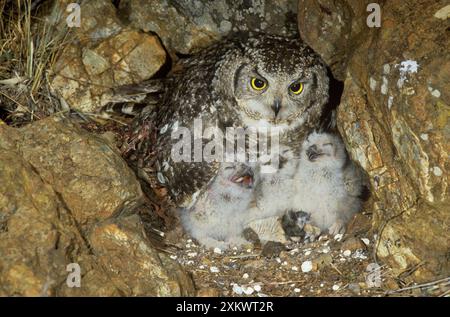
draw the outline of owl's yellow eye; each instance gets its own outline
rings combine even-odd
[[[302,92],[304,87],[303,84],[304,83],[298,82],[295,83],[289,86],[289,88],[292,93],[296,95],[298,95]]]
[[[254,77],[254,78],[251,79],[251,87],[256,90],[259,91],[260,91],[266,88],[267,84],[266,82],[260,79]]]

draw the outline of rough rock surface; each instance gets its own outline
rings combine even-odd
[[[142,194],[137,180],[126,164],[107,142],[80,129],[66,119],[51,117],[20,129],[14,129],[0,123],[0,233],[0,296],[47,296],[64,295],[87,296],[144,296],[171,296],[190,295],[194,293],[192,282],[180,266],[166,255],[157,251],[143,234],[144,230],[138,216],[132,215],[133,205],[139,203]],[[69,288],[66,283],[69,273],[66,269],[69,263],[79,263],[81,270],[81,287]]]
[[[157,36],[143,33],[136,29],[126,28],[117,16],[116,9],[110,1],[102,0],[100,1],[88,1],[81,5],[82,21],[79,28],[74,28],[75,30],[71,44],[67,46],[53,67],[52,72],[51,86],[54,92],[64,100],[70,108],[85,112],[92,112],[104,106],[110,99],[111,89],[118,86],[142,81],[151,77],[166,63],[166,53]]]
[[[365,3],[357,0],[313,1],[301,0],[299,6],[299,30],[309,44],[330,63],[336,77],[345,79],[345,86],[338,112],[338,125],[352,157],[367,171],[371,178],[373,197],[373,206],[367,206],[374,211],[373,227],[378,231],[379,239],[377,249],[378,257],[389,264],[397,275],[408,276],[417,282],[450,275],[449,255],[450,235],[450,203],[448,194],[449,142],[449,109],[450,65],[448,50],[450,39],[448,35],[449,20],[441,17],[440,13],[448,5],[448,1],[416,1],[412,4],[404,2],[388,1],[381,2],[381,28],[369,28],[366,24],[367,15]],[[329,23],[343,20],[340,27],[332,28]]]
[[[187,0],[170,0],[166,1],[154,0],[122,0],[120,4],[121,15],[127,17],[133,27],[143,30],[155,32],[163,41],[167,49],[181,53],[186,54],[207,46],[230,32],[245,31],[250,30],[282,35],[292,35],[297,33],[295,20],[297,4],[297,0],[232,0],[218,0],[214,1],[202,0],[191,1]]]

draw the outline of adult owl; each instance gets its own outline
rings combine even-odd
[[[207,127],[216,127],[225,132],[225,128],[232,127],[278,128],[281,132],[279,142],[281,170],[292,157],[298,157],[303,139],[311,131],[319,127],[325,104],[328,100],[328,89],[329,83],[326,66],[318,55],[301,40],[269,35],[246,33],[225,39],[193,56],[181,60],[170,75],[161,79],[153,79],[138,85],[119,89],[119,93],[127,100],[148,105],[134,121],[131,135],[128,139],[128,157],[136,162],[145,177],[154,172],[159,183],[167,188],[172,199],[180,207],[189,209],[213,182],[223,163],[219,161],[194,160],[187,162],[173,160],[173,147],[181,140],[175,136],[181,129],[190,131],[194,137],[194,122],[201,120],[203,132]],[[196,134],[197,141],[202,138],[203,146],[211,139],[201,133]],[[196,149],[193,136],[191,150]]]

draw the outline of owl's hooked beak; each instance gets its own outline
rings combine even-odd
[[[276,118],[281,108],[281,100],[278,98],[277,97],[271,107],[274,112],[275,116],[275,118]]]

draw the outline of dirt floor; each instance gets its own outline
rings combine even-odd
[[[281,245],[268,244],[262,247],[254,247],[250,245],[246,248],[226,250],[215,249],[207,250],[188,237],[184,236],[175,245],[177,250],[170,255],[188,270],[192,275],[200,296],[295,296],[368,296],[383,295],[385,291],[372,285],[371,280],[376,284],[367,271],[368,265],[374,262],[372,255],[373,238],[368,237],[345,237],[338,236],[334,237],[323,236],[317,241],[311,243],[295,242],[289,242],[283,251]],[[383,268],[377,272],[383,273]]]

